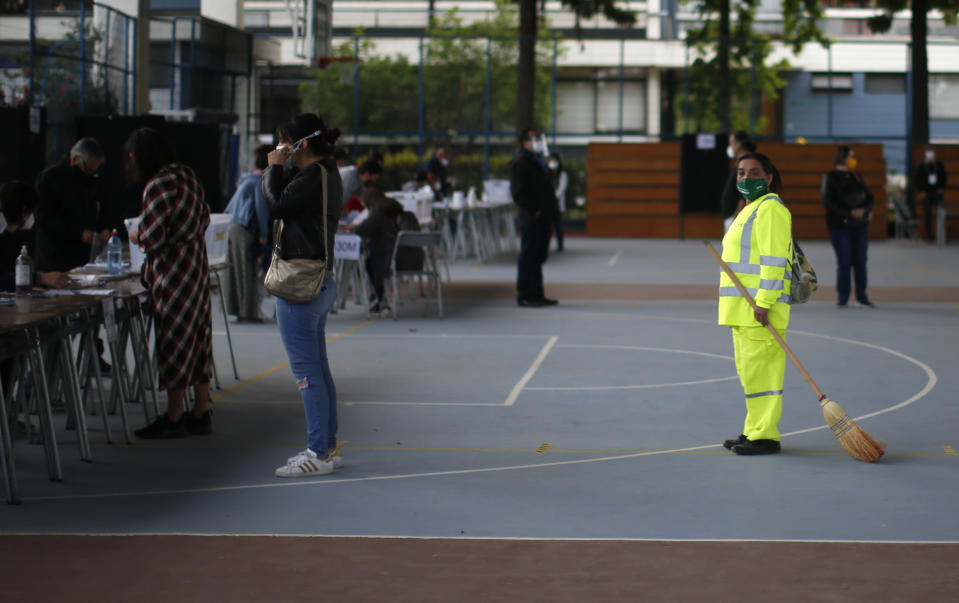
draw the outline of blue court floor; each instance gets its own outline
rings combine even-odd
[[[727,540],[908,541],[959,542],[959,429],[959,246],[940,248],[904,242],[878,242],[870,248],[870,277],[877,309],[837,308],[830,294],[835,279],[831,247],[822,242],[803,243],[825,287],[814,302],[794,308],[787,340],[822,389],[887,446],[886,457],[872,465],[847,457],[825,426],[816,398],[794,368],[787,368],[782,455],[746,458],[724,451],[719,442],[740,433],[745,407],[733,364],[730,332],[716,325],[716,300],[704,298],[649,299],[643,286],[715,285],[719,271],[701,242],[568,238],[566,252],[552,255],[546,267],[547,290],[577,290],[577,296],[549,309],[518,308],[510,299],[449,298],[441,321],[423,301],[404,307],[405,317],[371,319],[353,304],[328,319],[329,353],[339,398],[339,419],[345,466],[331,476],[294,480],[275,478],[272,471],[306,443],[303,411],[275,324],[231,324],[241,381],[231,379],[222,322],[217,324],[214,344],[224,389],[216,393],[213,436],[108,446],[96,420],[89,421],[95,462],[80,463],[73,433],[58,428],[65,480],[56,484],[47,480],[41,448],[18,439],[15,448],[23,505],[0,507],[0,533],[38,534],[261,534],[441,537]],[[453,268],[453,284],[513,282],[514,257],[502,256],[482,265],[464,259]],[[605,294],[612,285],[636,285],[632,300]],[[128,405],[135,425],[144,422],[139,405]]]

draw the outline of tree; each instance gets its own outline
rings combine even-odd
[[[765,64],[773,49],[772,43],[774,36],[757,32],[754,27],[756,10],[759,0],[702,0],[697,6],[702,26],[689,31],[687,43],[698,52],[689,72],[690,79],[689,118],[693,120],[698,131],[715,131],[730,132],[736,129],[745,129],[750,120],[748,107],[743,112],[743,104],[756,92],[768,98],[776,98],[786,83],[778,74],[789,67],[788,61],[782,60],[773,65]],[[783,30],[779,36],[797,54],[807,42],[816,41],[825,44],[826,40],[816,22],[823,14],[817,0],[782,0]]]
[[[959,8],[959,0],[911,0],[911,73],[912,78],[911,101],[912,112],[911,119],[911,134],[913,142],[920,143],[928,142],[929,136],[928,75],[927,46],[927,35],[928,31],[927,16],[928,11],[936,9],[940,11],[945,22],[950,25],[956,25]],[[877,0],[877,5],[885,11],[882,15],[871,18],[868,22],[870,29],[876,32],[885,32],[891,28],[894,13],[906,9],[910,4],[907,0]]]
[[[485,99],[488,56],[491,88],[489,121],[492,131],[511,130],[515,109],[513,92],[517,86],[517,11],[507,0],[500,0],[495,17],[489,21],[466,26],[456,10],[448,12],[430,26],[423,50],[423,76],[424,130],[442,137],[461,132],[480,132],[486,129]],[[418,128],[419,66],[403,55],[389,56],[377,55],[375,43],[364,39],[358,46],[361,63],[359,69],[359,131],[410,133]],[[312,70],[312,79],[300,85],[299,93],[303,109],[323,114],[328,123],[342,129],[353,128],[353,71],[348,68],[345,79],[333,68]],[[549,69],[542,67],[535,70],[532,87],[538,112],[548,116],[551,106]],[[356,50],[354,42],[346,42],[334,50],[335,56],[352,57]]]
[[[534,82],[536,70],[536,45],[538,24],[537,7],[538,0],[514,0],[520,5],[519,40],[519,54],[517,64],[516,113],[516,130],[536,124],[535,111],[536,99]],[[600,14],[620,25],[631,26],[636,22],[636,16],[632,11],[624,10],[616,6],[616,0],[562,0],[562,4],[572,10],[576,18],[576,27],[578,35],[580,19],[584,18],[588,19]]]

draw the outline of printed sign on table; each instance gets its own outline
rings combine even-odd
[[[334,257],[338,259],[353,260],[360,260],[361,239],[358,235],[346,233],[336,233],[335,238]]]

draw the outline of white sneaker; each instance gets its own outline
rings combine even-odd
[[[307,449],[288,459],[286,465],[280,467],[275,470],[276,477],[305,477],[329,474],[334,472],[334,462],[329,460],[320,460],[317,455],[310,450]]]
[[[327,459],[331,461],[333,465],[334,469],[338,469],[342,468],[344,463],[342,455],[337,447],[333,452],[329,453]],[[292,463],[301,455],[306,451],[297,454],[299,455],[287,459],[287,464]]]

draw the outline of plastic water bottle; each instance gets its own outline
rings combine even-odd
[[[17,295],[26,295],[31,293],[33,280],[33,262],[28,253],[27,246],[23,245],[20,254],[17,258],[15,265],[15,287]]]
[[[121,273],[122,269],[122,242],[118,236],[116,229],[114,229],[107,244],[107,272],[111,275],[117,275]]]

